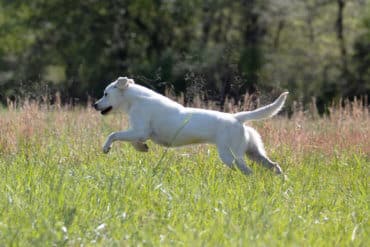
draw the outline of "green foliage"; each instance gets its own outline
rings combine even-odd
[[[354,47],[355,51],[354,54],[355,68],[356,74],[355,81],[348,89],[348,95],[355,95],[361,92],[366,92],[368,96],[370,93],[370,83],[368,83],[370,80],[370,67],[368,66],[370,62],[370,13],[364,21],[363,25],[365,26],[366,32],[362,34],[356,39]]]
[[[4,102],[8,96],[22,97],[24,92],[32,92],[41,95],[46,92],[35,90],[47,86],[49,91],[60,91],[65,98],[77,98],[84,100],[90,95],[97,97],[105,85],[119,75],[133,76],[136,81],[163,92],[165,88],[172,88],[176,93],[184,92],[187,100],[191,100],[195,92],[213,100],[223,101],[229,95],[238,100],[247,92],[279,90],[286,89],[294,92],[293,97],[308,103],[314,95],[324,104],[328,104],[333,98],[369,94],[370,81],[367,75],[368,62],[365,56],[369,26],[360,25],[368,14],[363,11],[366,3],[362,1],[346,1],[344,12],[344,39],[340,40],[335,25],[338,12],[338,1],[294,1],[284,0],[222,1],[176,0],[172,1],[136,0],[112,0],[106,1],[84,0],[59,0],[7,1],[0,1],[0,100]],[[344,68],[341,61],[347,61],[348,68]],[[346,49],[346,57],[341,53],[341,49]]]

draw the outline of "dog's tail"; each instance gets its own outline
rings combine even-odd
[[[284,104],[288,94],[288,92],[284,92],[272,103],[270,104],[252,111],[241,112],[234,114],[234,116],[239,122],[243,123],[247,121],[255,120],[259,120],[269,118],[275,115],[280,111]]]

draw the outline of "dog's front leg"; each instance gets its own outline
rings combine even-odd
[[[115,141],[119,141],[138,142],[143,142],[148,139],[148,135],[144,132],[146,131],[141,131],[132,129],[132,130],[123,131],[119,132],[114,132],[109,135],[103,147],[103,151],[104,153],[108,153],[110,149],[113,142]]]

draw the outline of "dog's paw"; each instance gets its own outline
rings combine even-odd
[[[111,147],[107,145],[106,144],[103,148],[103,152],[106,153],[108,153],[110,151]]]
[[[144,143],[141,147],[142,148],[138,149],[138,151],[143,152],[148,152],[149,150],[149,149],[148,145]]]
[[[282,168],[277,164],[275,164],[275,167],[273,169],[276,174],[283,174]]]
[[[133,145],[133,146],[137,151],[142,152],[148,152],[149,148],[147,144],[146,143],[136,142],[131,144]]]

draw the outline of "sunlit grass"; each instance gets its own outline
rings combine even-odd
[[[167,150],[151,143],[149,153],[138,153],[128,144],[116,142],[108,155],[102,154],[101,147],[107,134],[125,126],[125,120],[118,115],[105,118],[94,112],[83,109],[46,109],[30,104],[20,109],[0,111],[0,246],[49,246],[56,245],[77,246],[81,245],[118,246],[157,245],[170,246],[365,246],[370,245],[369,188],[370,163],[366,135],[369,127],[364,124],[368,119],[354,121],[349,124],[350,119],[343,120],[342,136],[356,135],[357,144],[353,149],[351,139],[347,147],[340,138],[336,140],[337,146],[330,148],[332,138],[338,136],[335,131],[326,130],[324,126],[336,126],[333,120],[311,121],[278,119],[254,124],[262,133],[270,156],[281,164],[286,176],[277,176],[255,164],[251,164],[254,174],[246,178],[239,172],[230,170],[220,162],[213,146],[204,145]],[[324,142],[318,142],[318,135],[323,135]],[[363,137],[355,133],[365,133]]]

